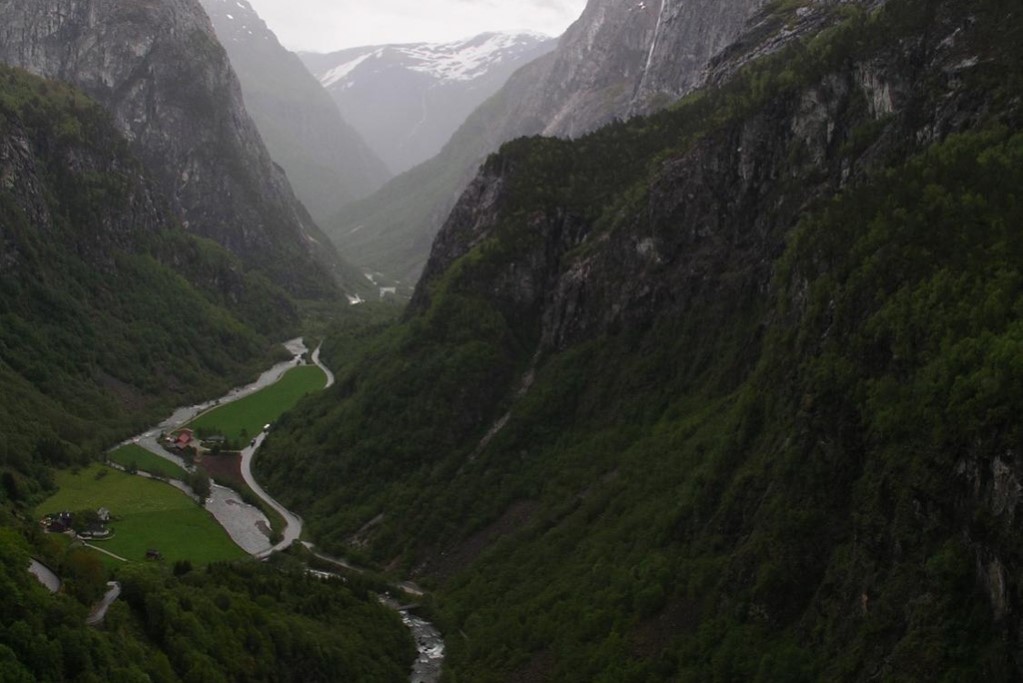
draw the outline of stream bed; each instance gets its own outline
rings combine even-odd
[[[414,639],[418,655],[409,678],[410,683],[439,683],[444,663],[445,647],[443,637],[433,624],[417,616],[390,597],[380,597],[381,603],[398,612],[404,624],[410,631]]]

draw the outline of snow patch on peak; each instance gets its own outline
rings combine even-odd
[[[320,77],[320,81],[323,86],[327,88],[343,80],[352,72],[365,61],[374,56],[379,54],[381,50],[376,50],[362,55],[335,67],[325,73]]]
[[[553,40],[550,36],[534,31],[523,30],[515,32],[496,32],[480,34],[467,39],[446,43],[418,43],[371,46],[349,49],[338,55],[342,62],[317,73],[322,86],[345,88],[354,71],[371,58],[381,59],[383,64],[426,75],[439,82],[467,82],[486,76],[491,69],[502,64],[519,60],[542,43]]]
[[[531,31],[529,33],[487,33],[465,40],[442,44],[426,44],[403,46],[397,48],[411,59],[410,70],[428,74],[440,80],[451,81],[469,81],[485,75],[493,65],[514,57],[549,37]]]

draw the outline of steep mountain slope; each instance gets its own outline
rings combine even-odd
[[[578,136],[613,120],[665,106],[704,81],[708,61],[736,39],[764,0],[735,0],[728,2],[665,0],[644,1],[590,0],[582,16],[559,41],[558,49],[519,70],[497,94],[470,117],[438,156],[394,180],[371,198],[348,207],[324,227],[332,239],[353,261],[404,283],[408,292],[420,273],[434,236],[484,158],[505,142],[524,135]]]
[[[330,352],[340,370],[337,387],[279,428],[259,466],[274,490],[298,506],[319,541],[348,547],[436,585],[441,623],[449,630],[452,674],[471,681],[1017,680],[1023,672],[1015,648],[1023,626],[1018,579],[1023,557],[1015,522],[1023,466],[1019,458],[1021,268],[1019,187],[1023,149],[1023,19],[1009,2],[892,0],[832,3],[774,3],[707,75],[711,84],[667,112],[608,127],[575,142],[546,139],[517,140],[489,159],[440,234],[404,325],[386,331],[349,331]]]
[[[556,52],[533,65],[511,83],[500,111],[492,114],[488,124],[501,142],[523,135],[539,134],[562,137],[577,137],[613,120],[666,105],[701,83],[709,60],[734,42],[764,0],[733,0],[729,2],[678,0],[629,1],[590,0],[580,19],[565,33]]]
[[[296,316],[286,295],[261,277],[246,274],[238,260],[213,243],[190,236],[180,228],[105,112],[78,92],[0,66],[0,364],[0,426],[4,434],[2,466],[29,477],[26,496],[32,487],[32,466],[67,465],[117,439],[138,420],[146,420],[179,401],[198,398],[247,376],[263,358],[269,341],[259,333],[277,335],[294,328]],[[32,454],[42,452],[48,462],[34,462]]]
[[[390,173],[359,135],[342,117],[330,97],[302,64],[298,57],[285,49],[246,0],[201,0],[239,78],[247,110],[255,123],[273,159],[283,167],[298,197],[318,223],[328,219],[346,203],[370,194],[390,179]]]
[[[33,73],[75,84],[107,109],[184,224],[194,234],[211,238],[300,297],[324,297],[335,293],[327,272],[357,282],[361,277],[345,269],[291,191],[284,174],[275,168],[243,106],[238,82],[206,16],[196,0],[171,0],[157,3],[134,0],[3,0],[0,4],[0,61],[28,69]]]
[[[85,626],[91,607],[107,589],[108,573],[94,552],[43,535],[31,511],[52,487],[52,468],[76,467],[94,461],[103,448],[165,416],[172,406],[212,395],[253,376],[268,360],[269,341],[257,328],[277,336],[296,326],[289,297],[261,276],[244,272],[239,260],[215,244],[184,232],[107,112],[67,84],[44,81],[19,70],[0,66],[0,584],[0,680],[13,682],[87,680],[106,681],[263,680],[406,680],[413,647],[401,622],[360,584],[323,583],[288,563],[214,566],[199,574],[186,563],[172,568],[157,563],[121,565],[117,574],[123,590],[100,628]],[[42,560],[64,580],[61,592],[51,595],[28,571],[30,557]]]
[[[329,54],[303,54],[302,59],[331,94],[343,114],[360,132],[394,172],[401,173],[434,156],[473,111],[500,88],[517,69],[554,49],[557,41],[549,37],[531,33],[486,33],[466,40],[443,44],[411,44],[358,47]]]

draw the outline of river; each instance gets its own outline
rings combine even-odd
[[[266,558],[275,551],[285,549],[302,536],[303,524],[301,518],[274,499],[259,485],[251,471],[253,458],[267,436],[261,432],[251,444],[242,451],[242,476],[253,492],[285,519],[286,525],[282,532],[282,540],[276,545],[271,544],[264,530],[269,528],[268,519],[258,508],[244,503],[234,490],[215,485],[205,506],[238,545],[255,558]],[[126,443],[134,443],[182,467],[187,467],[181,459],[163,449],[158,442],[159,435],[179,428],[207,411],[240,399],[275,383],[290,369],[294,367],[299,356],[309,351],[300,337],[283,344],[294,358],[278,364],[265,372],[254,383],[232,390],[220,399],[180,408],[160,424]],[[384,604],[398,612],[414,637],[418,655],[409,678],[410,683],[439,683],[443,665],[445,648],[441,633],[430,623],[412,614],[400,604],[390,599],[382,599]],[[326,374],[325,390],[334,384],[335,376],[320,359],[320,347],[309,358]],[[182,482],[171,482],[188,493],[192,492]],[[360,571],[348,565],[342,565],[352,571]],[[395,587],[403,590],[404,583]]]
[[[418,653],[410,678],[410,683],[438,683],[442,673],[445,650],[444,640],[438,629],[429,622],[414,614],[391,597],[380,597],[381,603],[398,612],[403,622],[413,635]]]

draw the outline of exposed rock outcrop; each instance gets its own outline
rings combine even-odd
[[[357,283],[296,199],[283,173],[275,167],[244,107],[238,82],[208,19],[196,0],[5,0],[0,3],[0,60],[43,76],[72,83],[105,107],[185,226],[195,234],[213,239],[300,297],[330,296],[335,291],[328,272]]]
[[[564,35],[555,54],[527,68],[510,88],[518,96],[508,97],[509,107],[503,116],[506,129],[499,137],[507,140],[520,135],[539,134],[562,137],[578,137],[614,119],[653,111],[673,102],[703,82],[711,59],[733,43],[743,32],[747,23],[765,0],[733,0],[725,3],[712,0],[641,0],[637,1],[591,0],[580,19]]]

